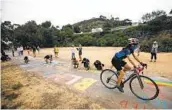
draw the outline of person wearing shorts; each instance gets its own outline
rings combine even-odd
[[[128,71],[132,69],[127,63],[127,62],[124,61],[124,60],[126,57],[129,61],[134,67],[135,68],[136,68],[136,64],[131,60],[130,55],[132,54],[135,60],[141,64],[142,65],[146,65],[140,61],[136,56],[134,53],[134,52],[137,48],[138,44],[138,39],[134,38],[130,38],[129,40],[129,44],[120,51],[116,53],[115,54],[112,59],[112,61],[111,61],[113,66],[117,69],[118,74],[119,74],[117,82],[117,88],[118,88],[120,92],[124,92],[123,87],[123,85],[121,83],[123,77],[125,73],[125,71]]]

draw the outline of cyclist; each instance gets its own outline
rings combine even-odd
[[[119,74],[117,82],[117,88],[118,88],[120,92],[124,92],[122,83],[121,82],[125,72],[126,71],[133,69],[123,60],[126,58],[128,59],[130,63],[135,67],[133,68],[136,68],[136,64],[133,62],[129,56],[131,54],[132,54],[136,61],[140,63],[142,65],[146,65],[140,61],[136,56],[134,53],[134,52],[137,48],[139,42],[138,39],[134,38],[129,38],[131,39],[127,39],[129,40],[129,44],[120,51],[116,53],[115,54],[111,61],[113,66],[116,68]]]

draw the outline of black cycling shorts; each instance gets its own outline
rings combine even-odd
[[[112,64],[117,70],[118,71],[122,70],[122,67],[126,66],[124,65],[127,64],[126,62],[120,59],[118,59],[115,57],[113,57],[111,63],[112,61]]]

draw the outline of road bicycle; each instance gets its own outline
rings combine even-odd
[[[158,95],[159,93],[159,89],[157,85],[152,79],[148,77],[143,75],[143,72],[144,68],[147,68],[147,65],[139,65],[138,67],[133,69],[134,70],[129,71],[130,74],[128,78],[127,78],[121,82],[121,86],[125,87],[124,86],[124,85],[128,80],[129,82],[129,87],[131,91],[134,95],[140,99],[145,100],[151,100],[155,99]],[[102,82],[104,86],[110,89],[114,89],[117,88],[117,84],[118,74],[119,76],[118,72],[116,72],[110,69],[106,69],[102,71],[100,75],[101,82]]]

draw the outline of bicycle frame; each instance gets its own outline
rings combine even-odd
[[[125,80],[124,81],[123,83],[122,81],[123,85],[132,78],[136,76],[138,78],[139,82],[140,85],[143,90],[144,86],[139,76],[139,74],[137,74],[134,70],[133,73]]]

